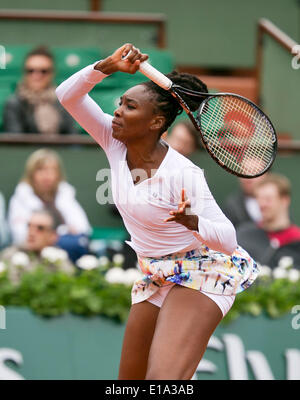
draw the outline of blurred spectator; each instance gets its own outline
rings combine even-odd
[[[45,260],[43,264],[48,266],[52,270],[58,268],[63,271],[68,273],[72,273],[76,270],[74,266],[67,257],[67,253],[61,250],[58,250],[56,260],[53,259],[53,249],[49,249],[57,243],[58,237],[56,231],[59,222],[56,215],[50,210],[45,209],[33,212],[30,217],[28,223],[28,228],[24,243],[19,246],[12,246],[5,249],[1,254],[1,260],[8,264],[8,272],[12,281],[16,283],[18,282],[23,272],[31,271]],[[52,255],[49,257],[46,250],[50,251],[52,251]],[[42,253],[44,249],[45,254]]]
[[[72,118],[63,108],[58,101],[52,81],[54,77],[54,60],[52,55],[45,47],[39,47],[28,54],[25,60],[23,80],[17,86],[16,93],[9,98],[5,104],[3,117],[4,131],[10,133],[28,133],[53,134],[61,134],[76,133],[77,129]]]
[[[12,236],[13,243],[19,245],[23,243],[26,237],[27,227],[30,217],[33,211],[40,210],[45,207],[52,210],[56,215],[59,222],[58,232],[59,236],[58,245],[68,251],[70,258],[74,261],[87,252],[88,243],[87,236],[90,232],[90,226],[85,212],[75,198],[75,189],[65,179],[62,163],[57,153],[48,149],[40,149],[31,154],[26,163],[25,172],[23,178],[20,183],[16,186],[15,191],[9,203],[8,214],[8,221]]]
[[[8,245],[9,243],[10,238],[9,237],[8,225],[6,219],[6,210],[5,201],[4,197],[0,191],[0,249]]]
[[[265,179],[257,183],[255,191],[256,198],[260,208],[262,218],[260,223],[257,224],[249,222],[239,225],[237,232],[238,243],[245,248],[256,261],[269,266],[273,268],[277,266],[280,259],[284,256],[292,257],[294,262],[294,267],[300,268],[300,228],[291,222],[290,217],[289,210],[291,198],[291,186],[289,180],[285,177],[278,174],[268,174]]]
[[[120,245],[120,248],[117,246],[112,247],[109,242],[105,249],[105,253],[111,261],[114,255],[118,254],[122,254],[124,257],[124,261],[121,267],[126,270],[131,268],[135,268],[137,263],[137,257],[136,253],[132,248],[132,247],[127,244],[126,241],[130,241],[130,236],[123,223],[123,221],[119,212],[114,203],[108,206],[110,212],[114,217],[119,219],[126,233],[126,236]]]
[[[225,203],[222,209],[225,214],[230,220],[236,228],[242,223],[249,221],[258,222],[261,220],[261,212],[258,204],[256,199],[254,195],[254,191],[256,186],[265,176],[261,176],[259,177],[250,179],[242,178],[238,178],[240,187],[239,191],[230,195],[225,201]]]
[[[230,220],[236,228],[242,223],[249,221],[257,223],[261,220],[261,212],[255,196],[255,191],[256,185],[260,183],[267,176],[268,172],[256,178],[238,178],[240,189],[236,193],[232,193],[225,201],[222,209],[225,214]],[[254,157],[245,161],[247,168],[247,164],[251,170],[256,163],[260,163],[263,161]]]
[[[165,141],[174,149],[180,153],[187,157],[195,151],[200,147],[200,136],[198,132],[193,125],[189,120],[184,120],[175,124],[170,134],[165,137]]]

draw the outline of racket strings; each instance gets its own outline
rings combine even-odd
[[[207,101],[201,114],[201,130],[209,149],[219,160],[223,164],[237,173],[251,175],[256,175],[260,173],[269,165],[274,153],[273,144],[273,129],[267,118],[254,107],[247,102],[233,96],[227,96],[213,97]]]
[[[219,140],[213,143],[210,136],[210,146],[213,151],[220,161],[236,172],[241,173],[253,175],[260,173],[264,168],[267,164],[266,159],[266,155],[259,151],[261,149],[256,146],[248,146],[246,155],[244,149],[244,143],[239,146],[236,143],[229,145],[224,146],[224,144],[220,145]],[[247,159],[247,158],[257,162],[251,162],[251,168],[242,168],[240,163],[243,159]]]
[[[256,152],[251,155],[259,155],[263,156],[266,149],[264,147],[264,143],[261,139],[259,142],[260,143],[254,142],[255,148],[252,148],[253,141],[254,135],[249,143],[249,127],[241,121],[237,120],[234,124],[235,133],[239,140],[241,145],[243,146],[239,146],[240,153],[245,145],[249,146],[248,153],[251,153],[251,150]],[[247,111],[247,107],[252,112],[248,112],[247,116],[251,115],[252,119],[253,127],[257,132],[260,136],[261,138],[266,139],[265,135],[260,135],[263,131],[265,133],[269,131],[271,135],[270,126],[267,120],[261,116],[261,114],[258,115],[257,111],[248,104],[247,103],[245,108]],[[226,105],[223,109],[230,113],[231,106]],[[240,106],[239,108],[241,111],[242,109]],[[272,141],[272,134],[271,139]]]
[[[256,117],[255,120],[255,126],[252,138],[249,137],[249,133],[246,127],[242,126],[237,132],[240,137],[240,139],[242,146],[240,146],[240,151],[239,155],[243,155],[241,153],[246,150],[247,154],[253,158],[261,161],[265,160],[267,155],[268,160],[270,155],[272,158],[273,150],[273,145],[270,146],[270,153],[268,156],[268,146],[272,141],[272,136],[266,142],[266,138],[263,132],[265,133],[269,131],[270,127],[264,123],[262,123],[262,119],[258,120],[258,122]],[[259,164],[263,164],[260,161]],[[265,147],[267,143],[267,148]]]

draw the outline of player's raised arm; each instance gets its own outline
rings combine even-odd
[[[88,94],[93,89],[95,85],[101,82],[108,75],[118,71],[126,72],[131,74],[136,72],[140,62],[145,60],[149,57],[142,53],[131,44],[125,44],[118,49],[110,56],[104,59],[86,67],[74,74],[60,85],[56,88],[56,93],[59,100],[64,107],[72,116],[96,141],[102,147],[106,149],[111,139],[111,126],[112,116],[106,114],[102,110]],[[130,52],[130,54],[126,59],[122,59]]]

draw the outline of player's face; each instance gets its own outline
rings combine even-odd
[[[151,97],[148,90],[142,85],[138,85],[127,90],[121,98],[119,106],[115,111],[112,123],[113,135],[114,138],[126,144],[136,141],[142,138],[150,132],[155,118],[154,106],[151,100]]]

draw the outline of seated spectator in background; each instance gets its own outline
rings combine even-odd
[[[257,223],[261,220],[261,212],[257,200],[255,196],[255,191],[256,185],[260,183],[266,177],[268,173],[266,173],[258,177],[249,179],[245,178],[238,178],[240,188],[238,192],[231,194],[225,201],[222,209],[225,214],[230,220],[236,228],[242,223],[251,221]],[[252,159],[247,161],[250,167],[252,163],[257,161]]]
[[[257,184],[255,191],[255,195],[260,208],[262,218],[259,224],[255,224],[250,222],[239,225],[237,232],[237,237],[239,244],[245,248],[256,261],[269,266],[273,268],[277,266],[280,259],[284,256],[289,256],[293,258],[295,267],[300,269],[300,228],[291,222],[290,217],[289,210],[291,198],[291,186],[289,180],[285,177],[278,174],[269,174],[265,178]]]
[[[31,154],[26,163],[24,177],[16,187],[13,195],[9,202],[8,215],[8,221],[12,236],[12,240],[14,244],[19,245],[23,243],[26,237],[27,229],[27,225],[33,211],[45,208],[50,209],[56,214],[59,222],[58,232],[59,236],[58,246],[64,248],[69,254],[70,258],[74,261],[82,255],[86,254],[88,245],[87,235],[89,235],[91,227],[85,212],[78,202],[75,197],[75,189],[65,179],[62,163],[57,153],[48,149],[40,149]]]
[[[5,200],[3,195],[0,191],[0,249],[1,249],[8,245],[10,240],[8,226],[6,219],[6,211]]]
[[[173,128],[170,134],[164,137],[165,141],[174,149],[180,153],[187,157],[195,151],[200,147],[200,136],[198,132],[193,125],[189,120],[184,120],[177,123]]]
[[[43,250],[48,247],[52,247],[56,245],[58,237],[56,231],[58,221],[56,215],[50,210],[45,209],[33,212],[30,217],[28,223],[28,227],[24,242],[20,245],[6,248],[1,254],[1,261],[8,263],[8,272],[13,282],[18,282],[22,273],[24,272],[31,271],[41,263],[43,257]],[[59,253],[60,258],[59,269],[68,273],[73,273],[75,268],[68,258],[66,252],[62,252],[62,254]]]
[[[63,108],[58,101],[52,81],[54,77],[54,60],[52,55],[46,48],[40,47],[30,52],[25,59],[24,72],[24,77],[21,83],[18,84],[15,94],[8,99],[4,107],[3,122],[5,132],[12,133],[35,133],[52,135],[53,134],[61,134],[76,133],[77,130],[73,119]]]

